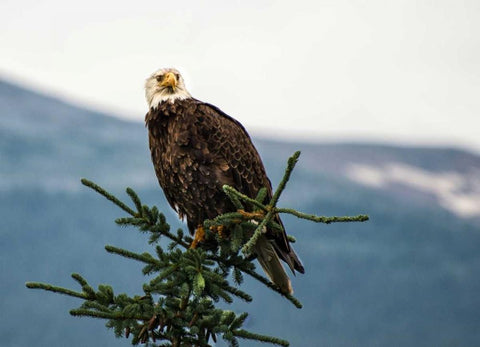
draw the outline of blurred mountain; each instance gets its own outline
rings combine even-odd
[[[370,214],[371,221],[360,224],[317,225],[285,216],[285,226],[299,240],[294,246],[306,265],[306,274],[292,279],[296,294],[304,304],[302,311],[250,280],[246,279],[246,291],[253,293],[254,303],[235,303],[234,310],[250,312],[249,330],[286,338],[295,346],[472,346],[480,344],[480,275],[480,157],[462,150],[447,148],[415,148],[353,143],[321,144],[291,143],[253,138],[275,186],[283,172],[286,160],[297,148],[303,152],[280,205],[323,215]],[[0,330],[3,346],[128,346],[128,339],[117,340],[98,320],[69,317],[68,310],[79,305],[77,300],[24,288],[25,281],[42,281],[75,288],[75,284],[69,277],[72,272],[82,273],[92,284],[109,283],[119,292],[141,293],[141,266],[105,253],[104,244],[110,244],[135,250],[149,250],[145,237],[134,230],[116,227],[113,220],[123,214],[116,207],[79,184],[80,177],[87,177],[122,197],[127,186],[134,188],[147,204],[158,204],[174,227],[181,226],[168,206],[157,183],[149,157],[146,132],[142,122],[129,122],[88,110],[0,81],[0,209],[1,213],[0,246],[1,273]]]

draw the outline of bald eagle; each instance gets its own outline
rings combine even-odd
[[[191,97],[184,84],[183,78],[176,69],[169,68],[156,71],[146,80],[145,93],[149,109],[145,119],[149,134],[149,144],[153,164],[159,182],[169,203],[182,219],[186,217],[188,227],[191,235],[200,227],[205,219],[212,219],[221,214],[237,210],[222,189],[223,185],[231,186],[249,197],[255,197],[262,187],[266,187],[270,199],[272,195],[272,188],[261,159],[246,130],[240,123],[214,106]],[[291,246],[285,234],[267,230],[255,247],[255,251],[258,261],[272,282],[276,284],[285,293],[292,293],[292,285],[279,259],[285,261],[293,272],[298,271],[304,274],[304,268]],[[276,222],[282,225],[280,217],[276,216]]]

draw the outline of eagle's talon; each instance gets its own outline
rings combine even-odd
[[[190,246],[190,249],[195,249],[198,245],[198,243],[203,242],[205,239],[205,230],[202,225],[199,225],[195,231],[194,238]]]

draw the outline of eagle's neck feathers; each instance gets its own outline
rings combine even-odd
[[[191,95],[186,90],[182,89],[178,89],[174,94],[166,90],[158,91],[150,96],[149,96],[148,100],[150,108],[157,109],[160,104],[164,102],[173,103],[178,100],[183,100],[191,98]]]

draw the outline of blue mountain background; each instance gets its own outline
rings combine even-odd
[[[302,156],[280,201],[281,206],[323,215],[369,214],[371,221],[364,223],[321,225],[285,216],[285,226],[298,240],[294,246],[306,266],[306,274],[293,277],[295,293],[305,306],[301,311],[274,293],[246,277],[245,290],[253,295],[253,303],[235,302],[232,310],[251,313],[246,325],[249,330],[288,339],[292,346],[479,346],[480,340],[480,156],[455,148],[424,148],[355,143],[296,143],[254,138],[275,187],[283,173],[286,160],[295,150],[302,150]],[[146,236],[133,229],[117,227],[113,220],[124,215],[116,206],[81,185],[80,178],[87,177],[126,200],[124,190],[128,185],[137,191],[145,203],[158,205],[174,228],[183,226],[165,200],[156,180],[149,155],[146,130],[141,122],[130,122],[75,106],[4,81],[0,81],[0,332],[1,346],[128,346],[131,341],[114,337],[101,320],[71,317],[67,311],[80,305],[77,299],[25,288],[25,281],[40,281],[77,289],[70,273],[79,272],[93,285],[108,283],[119,293],[141,294],[141,265],[106,253],[103,246],[109,244],[137,251],[149,251]]]

